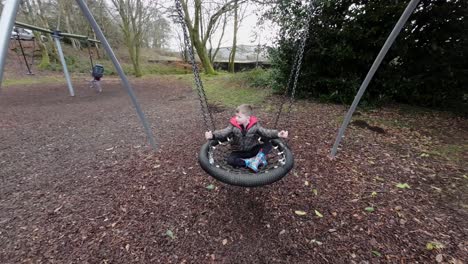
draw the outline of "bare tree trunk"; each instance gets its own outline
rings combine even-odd
[[[220,37],[216,48],[214,52],[212,53],[210,48],[210,59],[213,64],[216,58],[217,54],[219,51],[221,44],[222,41],[225,33],[225,29],[227,24],[227,16],[228,15],[224,14],[222,30],[222,32]],[[211,45],[211,37],[210,39],[210,47]]]
[[[232,73],[236,72],[235,71],[235,57],[237,45],[237,41],[238,23],[239,25],[238,16],[238,10],[239,8],[237,4],[237,0],[235,2],[234,19],[234,24],[233,39],[232,48],[229,56],[228,71]]]
[[[195,38],[196,39],[192,39],[192,42],[195,49],[198,55],[204,69],[207,74],[215,74],[215,71],[212,64],[210,59],[206,50],[206,46],[200,41]],[[197,36],[196,32],[193,33],[189,35]]]
[[[69,17],[66,13],[65,18],[65,24],[67,32],[73,33],[73,30],[71,26]],[[71,42],[74,49],[80,49],[80,45],[78,40],[74,39],[71,39]]]
[[[94,43],[96,52],[97,59],[101,59],[101,57],[99,49],[99,45],[98,43]],[[93,34],[94,39],[97,39],[97,37],[94,31]]]
[[[256,52],[256,61],[255,68],[258,68],[259,64],[259,59],[260,49],[261,51],[260,38],[259,40]]]
[[[56,27],[55,29],[58,30],[60,30],[61,21],[62,13],[63,15],[63,10],[62,6],[61,1],[58,1],[58,17]]]
[[[234,9],[234,3],[242,3],[247,0],[228,0],[217,8],[211,16],[207,19],[208,23],[206,27],[202,26],[203,21],[202,20],[201,11],[203,8],[202,4],[202,0],[194,0],[194,21],[191,20],[187,0],[181,0],[181,3],[184,15],[184,19],[187,26],[190,37],[191,42],[195,48],[204,69],[207,74],[216,74],[206,48],[207,41],[214,32],[214,28],[220,16]]]
[[[179,45],[179,50],[181,57],[184,62],[188,62],[187,50],[187,46],[186,48],[183,37],[181,36],[179,32],[177,32],[177,36]]]
[[[242,22],[246,16],[246,12],[248,8],[248,3],[243,3],[245,4],[238,2],[241,0],[235,0],[235,9],[234,30],[233,43],[229,58],[229,62],[228,69],[230,72],[234,73],[235,69],[235,60],[237,48],[237,36],[240,26]]]
[[[139,59],[135,59],[135,76],[140,77],[143,75],[141,70],[140,61]],[[135,45],[135,58],[140,58],[140,49],[141,51],[140,45]]]
[[[105,7],[105,5],[103,1],[99,1],[99,18],[102,20],[98,22],[102,28],[103,25],[102,24],[103,11]],[[101,59],[100,49],[99,47],[99,43],[94,43],[96,52],[96,55],[98,59]],[[97,39],[96,33],[93,30],[93,38],[96,39]],[[104,54],[105,56],[105,53]]]
[[[50,62],[49,49],[42,39],[41,34],[40,32],[34,31],[34,35],[35,39],[37,42],[41,52],[41,60],[38,66],[40,69],[44,69],[50,66]],[[23,12],[29,24],[37,24],[36,22],[38,18],[39,15],[35,13],[36,7],[34,9],[32,5],[36,6],[34,1],[31,4],[30,0],[26,0],[21,2]],[[48,43],[52,43],[54,42],[50,42]]]
[[[37,10],[37,21],[34,22],[39,22],[39,23],[41,27],[50,29],[51,28],[47,20],[42,13],[43,7],[41,0],[31,0],[37,2],[35,5],[34,9]],[[51,43],[50,46],[45,45],[49,48],[49,55],[53,60],[57,60],[58,58],[58,52],[56,48],[53,44],[54,42],[52,37],[49,33],[48,35],[47,33],[48,43]]]
[[[124,34],[125,43],[126,43],[132,63],[136,77],[141,77],[142,73],[140,65],[140,49],[143,42],[145,27],[150,15],[152,14],[152,6],[148,5],[145,5],[143,0],[112,0],[113,5],[117,10],[122,21],[121,22],[120,26]]]

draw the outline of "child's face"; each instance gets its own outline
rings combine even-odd
[[[250,116],[244,114],[239,112],[240,113],[236,113],[236,121],[240,124],[246,125],[249,121],[250,120]]]

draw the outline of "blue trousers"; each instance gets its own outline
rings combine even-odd
[[[248,151],[233,151],[229,156],[227,159],[227,163],[232,166],[235,167],[245,167],[245,163],[243,159],[246,159],[251,158],[257,155],[260,150],[266,155],[271,151],[273,146],[272,145],[270,141],[260,145],[255,146],[255,147]]]

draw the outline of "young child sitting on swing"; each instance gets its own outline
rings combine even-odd
[[[90,87],[95,89],[96,91],[100,93],[102,92],[102,88],[100,82],[100,81],[103,76],[104,72],[104,68],[103,66],[99,64],[95,64],[92,69],[91,74],[93,78],[90,82]]]
[[[271,151],[272,147],[270,139],[284,138],[288,138],[288,131],[283,130],[279,132],[276,130],[263,128],[258,122],[258,118],[252,115],[252,107],[247,104],[242,104],[236,108],[236,112],[235,116],[231,118],[229,126],[220,130],[205,132],[205,136],[208,140],[212,139],[223,140],[229,137],[232,138],[231,142],[232,152],[227,159],[227,163],[234,167],[247,167],[256,172],[258,172],[260,166],[266,166],[267,164],[266,156]],[[260,143],[258,139],[261,137],[265,143]]]

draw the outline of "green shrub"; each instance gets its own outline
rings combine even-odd
[[[73,56],[63,56],[65,57],[65,61],[68,67],[69,66],[74,65],[76,61],[76,58]]]
[[[271,87],[272,81],[271,71],[259,68],[246,72],[246,76],[248,84],[253,87]]]
[[[448,109],[468,113],[467,73],[468,63],[467,27],[468,25],[466,1],[422,0],[384,59],[362,98],[361,104],[376,105],[388,102],[396,102],[427,107]],[[382,0],[368,1],[317,1],[309,27],[310,36],[307,40],[305,47],[300,78],[298,84],[298,94],[335,102],[348,104],[352,102],[359,87],[389,34],[409,1],[386,1]],[[306,19],[306,5],[301,5],[301,1],[285,0],[280,2],[267,13],[280,25],[282,34],[277,42],[277,48],[270,48],[269,53],[275,79],[272,86],[275,92],[284,90],[299,46],[301,30]]]
[[[232,74],[230,79],[235,82],[237,82],[241,83],[246,86],[252,87],[263,88],[268,88],[272,87],[274,79],[272,75],[272,70],[271,70],[259,68],[255,69],[238,73]]]

